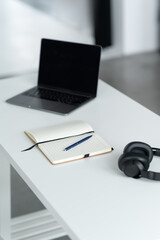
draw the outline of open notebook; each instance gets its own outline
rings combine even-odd
[[[81,121],[73,121],[62,124],[53,126],[46,127],[25,131],[26,135],[37,145],[41,151],[52,164],[57,164],[67,162],[84,158],[110,152],[113,150],[101,137],[97,135],[89,124],[85,122]],[[92,136],[87,140],[81,143],[67,151],[65,151],[66,147],[67,147],[83,139],[88,136]]]

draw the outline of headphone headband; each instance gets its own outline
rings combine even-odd
[[[160,156],[160,148],[152,148],[153,155],[156,156]]]
[[[160,181],[160,173],[156,172],[148,171],[142,171],[141,174],[142,177],[152,180],[155,180]]]

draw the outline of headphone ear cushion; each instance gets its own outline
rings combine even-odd
[[[137,157],[140,154],[142,154],[148,158],[149,162],[151,162],[153,157],[153,153],[152,149],[148,144],[141,142],[130,142],[129,145],[128,143],[124,149],[124,153],[130,153],[128,152],[137,153]]]
[[[136,178],[140,177],[142,171],[144,170],[146,171],[149,167],[149,163],[148,158],[143,155],[145,154],[129,153],[125,153],[121,155],[118,161],[118,165],[121,171],[123,171],[127,176],[131,177]]]

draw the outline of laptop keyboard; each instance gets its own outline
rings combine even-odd
[[[55,101],[67,104],[74,105],[79,105],[84,102],[88,99],[87,97],[79,96],[66,93],[54,91],[54,90],[43,89],[39,88],[36,88],[31,91],[24,94],[26,95],[34,97],[48,100]]]

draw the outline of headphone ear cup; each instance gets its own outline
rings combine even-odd
[[[128,153],[132,152],[133,153],[137,153],[137,157],[139,154],[143,154],[146,158],[147,157],[149,162],[151,162],[153,157],[153,153],[152,149],[148,144],[141,142],[130,142],[129,145],[128,143],[124,149],[124,153]]]
[[[118,165],[121,171],[123,171],[127,176],[135,178],[139,178],[141,176],[141,172],[144,170],[146,171],[149,167],[149,162],[148,158],[143,155],[145,154],[129,153],[125,153],[121,155],[118,161]]]

